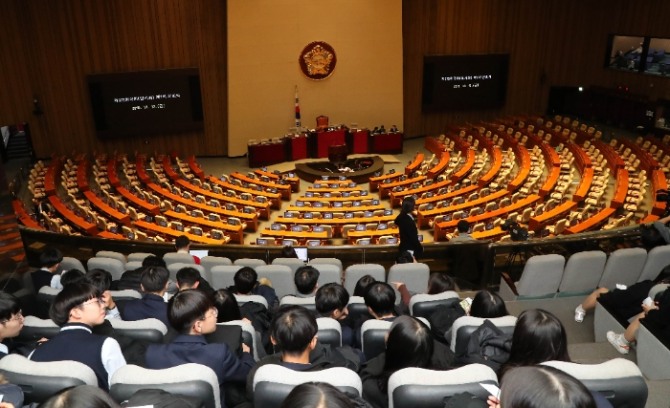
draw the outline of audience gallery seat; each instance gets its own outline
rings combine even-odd
[[[19,354],[9,354],[0,360],[0,372],[8,382],[20,386],[24,393],[24,403],[28,405],[32,403],[41,403],[54,394],[64,389],[80,385],[87,385],[98,386],[98,382],[95,374],[91,368],[82,363],[73,361],[41,362],[32,361]]]
[[[670,245],[663,245],[652,248],[648,253],[646,260],[639,278],[638,277],[638,282],[645,280],[654,280],[664,268],[670,265]]]
[[[409,291],[415,293],[421,293],[426,291],[430,272],[428,265],[424,263],[406,263],[404,264],[395,264],[391,266],[388,273],[387,282],[404,282]]]
[[[112,277],[112,280],[119,280],[125,271],[125,264],[126,263],[114,258],[104,257],[96,257],[90,258],[87,262],[87,267],[89,271],[96,269],[101,269],[106,271],[110,273]]]
[[[367,360],[370,360],[385,351],[386,345],[386,336],[394,322],[383,320],[370,319],[370,320],[365,321],[361,327],[360,340],[361,348]],[[418,317],[429,329],[430,327],[430,323],[424,318]]]
[[[278,408],[282,402],[295,386],[307,382],[325,382],[331,384],[349,395],[360,397],[362,393],[362,382],[357,373],[346,368],[338,367],[317,371],[307,372],[295,371],[279,365],[270,364],[259,367],[254,376],[253,383],[254,408]]]
[[[517,320],[516,316],[509,315],[496,318],[492,318],[488,319],[469,316],[463,316],[455,320],[450,330],[445,334],[445,338],[449,343],[451,350],[458,355],[462,354],[467,347],[468,341],[473,332],[479,328],[483,324],[485,320],[488,320],[504,333],[512,335]]]
[[[558,290],[563,274],[565,259],[562,255],[554,254],[538,255],[530,257],[526,262],[519,281],[515,283],[511,279],[506,273],[503,273],[500,282],[500,295],[504,300],[531,299],[554,297]]]
[[[113,375],[110,382],[110,395],[119,403],[128,400],[130,396],[141,389],[160,389],[171,393],[194,397],[198,398],[203,401],[206,408],[221,408],[220,391],[217,376],[211,368],[200,364],[190,363],[169,368],[157,370],[143,368],[136,365],[127,365],[120,368]]]
[[[598,364],[583,364],[560,361],[549,361],[541,364],[551,366],[567,373],[578,379],[591,391],[597,392],[604,396],[615,407],[640,408],[645,407],[648,395],[648,388],[641,371],[634,362],[621,358],[617,358]]]
[[[385,270],[383,266],[378,264],[355,264],[347,267],[345,271],[344,284],[345,289],[351,294],[353,294],[356,284],[360,278],[366,275],[371,275],[376,281],[385,282]]]
[[[388,394],[389,408],[443,408],[450,397],[456,394],[468,392],[486,401],[489,392],[479,384],[486,384],[498,386],[497,374],[489,367],[481,364],[471,364],[448,371],[440,371],[418,368],[407,368],[399,370],[391,375],[388,382]]]
[[[195,264],[195,259],[188,253],[184,253],[170,252],[163,255],[163,259],[168,267],[172,263],[178,263]]]
[[[317,317],[318,333],[318,339],[319,343],[326,344],[330,345],[334,347],[342,347],[342,329],[339,321],[329,317]]]
[[[266,278],[270,280],[278,298],[288,295],[292,295],[296,293],[296,289],[294,281],[294,275],[288,266],[280,265],[261,265],[254,268],[256,270],[259,279]]]
[[[629,286],[637,282],[641,274],[647,255],[646,249],[641,248],[625,248],[616,250],[609,255],[601,279],[598,284],[599,287],[614,289],[617,283]]]
[[[409,309],[411,315],[417,317],[422,317],[427,318],[434,313],[437,308],[451,304],[460,301],[458,293],[454,291],[448,291],[436,294],[429,294],[421,293],[413,295],[410,300]]]
[[[597,250],[595,251],[584,251],[573,254],[567,261],[559,287],[557,296],[561,297],[566,296],[577,296],[591,293],[596,287],[601,278],[607,257],[603,251]]]

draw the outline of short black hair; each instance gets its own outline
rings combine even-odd
[[[470,315],[475,317],[484,318],[495,318],[505,316],[509,314],[504,301],[497,293],[487,290],[481,290],[474,297],[470,310]]]
[[[110,289],[112,281],[112,277],[111,273],[105,270],[99,269],[94,269],[90,271],[85,275],[86,281],[94,286],[102,293]]]
[[[236,291],[242,294],[249,294],[253,290],[257,283],[258,277],[257,272],[252,268],[247,266],[242,268],[238,270],[234,276],[234,283]]]
[[[203,291],[189,289],[176,293],[168,302],[168,319],[172,327],[181,334],[188,334],[193,323],[199,319],[203,319],[208,310],[214,307],[212,300]]]
[[[175,245],[176,249],[179,249],[187,247],[191,242],[189,238],[185,235],[180,235],[182,236],[177,237],[175,241]]]
[[[427,294],[437,294],[442,293],[448,291],[454,291],[458,290],[455,281],[447,273],[443,272],[438,272],[434,273],[431,273],[428,281]]]
[[[12,316],[17,314],[21,309],[20,305],[17,299],[12,295],[8,293],[0,291],[0,322],[4,322],[10,319]]]
[[[281,254],[283,258],[298,258],[297,254],[295,250],[292,246],[286,245],[282,248]]]
[[[62,261],[63,257],[62,253],[58,249],[51,247],[46,247],[40,255],[40,262],[41,266],[45,267],[50,268]]]
[[[384,282],[376,282],[372,284],[364,295],[365,303],[374,313],[380,316],[396,312],[394,311],[396,296],[394,290],[390,285]]]
[[[94,286],[89,283],[82,281],[65,286],[56,296],[50,308],[49,313],[50,318],[59,326],[65,325],[69,320],[71,310],[87,301],[101,296],[101,292]]]
[[[166,268],[162,267],[148,267],[143,270],[141,276],[141,284],[145,292],[158,292],[162,291],[165,287],[169,280],[169,272]]]
[[[311,294],[316,286],[319,276],[319,271],[311,265],[305,265],[307,266],[302,266],[297,269],[294,277],[294,281],[298,292],[302,294]]]
[[[318,289],[315,296],[316,309],[321,316],[329,317],[335,310],[343,310],[348,304],[350,296],[346,290],[342,285],[335,283],[328,283]]]
[[[200,281],[201,277],[200,272],[196,269],[192,267],[184,267],[179,270],[176,275],[176,279],[178,284],[180,288],[185,285],[191,288],[198,282]]]
[[[60,282],[62,286],[68,285],[81,280],[85,277],[85,273],[77,269],[71,269],[67,271],[65,271],[61,274],[61,278]]]
[[[470,223],[466,220],[464,219],[462,219],[458,221],[457,225],[457,229],[459,232],[460,233],[466,233],[468,232],[470,227]]]
[[[376,282],[376,279],[370,275],[365,275],[359,279],[356,284],[354,290],[353,296],[357,296],[364,297],[366,292],[372,284]]]
[[[401,212],[404,213],[409,213],[413,211],[414,211],[415,205],[415,200],[413,196],[406,196],[403,200],[401,206]]]
[[[278,348],[283,352],[291,354],[295,354],[303,352],[308,346],[318,331],[317,322],[312,312],[301,306],[288,306],[280,309],[271,324],[270,331],[271,336],[275,341]]]
[[[341,408],[354,408],[359,405],[355,403],[349,397],[349,396],[334,386],[324,382],[308,382],[296,386],[287,396],[282,403],[281,408],[308,407]]]
[[[414,258],[410,252],[405,250],[400,252],[399,253],[396,259],[396,263],[399,264],[412,263],[414,262]]]
[[[166,268],[167,266],[165,261],[160,257],[154,255],[150,255],[143,259],[142,263],[142,267],[146,268],[147,267],[162,267]]]
[[[242,318],[239,306],[233,293],[227,289],[220,289],[214,292],[213,299],[214,304],[218,311],[217,323],[239,320]]]

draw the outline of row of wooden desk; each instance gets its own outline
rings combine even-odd
[[[429,221],[439,215],[451,214],[458,211],[468,210],[475,207],[484,205],[499,200],[511,193],[507,190],[499,190],[490,194],[471,201],[466,201],[460,204],[457,204],[444,207],[434,208],[430,210],[422,210],[418,211],[418,220],[417,220],[419,227],[426,227],[429,225]]]
[[[205,218],[197,217],[185,213],[169,210],[163,213],[164,216],[176,220],[189,223],[197,226],[204,227],[208,229],[218,229],[223,231],[230,236],[231,240],[242,245],[244,242],[243,225],[232,225],[227,223],[216,221],[211,221]]]
[[[486,212],[482,214],[470,217],[464,218],[472,224],[480,222],[483,222],[504,216],[512,212],[516,212],[537,202],[541,197],[538,195],[532,194],[508,206],[498,208],[497,210]],[[455,228],[459,220],[452,220],[450,221],[434,224],[434,240],[437,241],[443,240],[446,234],[447,230]]]
[[[231,211],[219,207],[215,207],[205,204],[186,199],[163,188],[152,182],[145,185],[151,190],[177,203],[184,204],[185,206],[198,209],[212,213],[216,213],[228,217],[236,217],[246,222],[248,231],[256,231],[258,227],[258,215],[255,213],[251,214],[237,211]]]
[[[135,226],[143,230],[152,232],[174,238],[184,235],[188,237],[193,242],[212,245],[222,245],[228,243],[229,239],[227,236],[220,240],[194,234],[184,231],[180,231],[167,227],[163,227],[154,223],[139,220],[134,222]]]

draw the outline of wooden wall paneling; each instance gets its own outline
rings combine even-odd
[[[30,63],[30,45],[26,36],[22,35],[24,30],[21,17],[23,10],[22,0],[7,0],[0,3],[0,14],[2,22],[0,26],[0,95],[0,126],[17,124],[31,119],[33,106],[33,93],[30,75],[25,66]]]
[[[227,151],[226,135],[225,16],[225,2],[210,0],[169,0],[157,2],[151,0],[103,2],[92,2],[84,0],[65,0],[57,2],[21,1],[12,0],[8,8],[17,15],[18,27],[30,26],[28,36],[11,36],[10,49],[23,50],[35,61],[30,64],[27,58],[19,63],[17,68],[7,72],[2,71],[2,79],[11,78],[14,85],[24,71],[27,85],[13,92],[22,96],[16,100],[27,99],[25,111],[30,113],[33,93],[40,96],[44,112],[42,116],[25,118],[32,126],[37,155],[43,157],[56,153],[107,151],[176,151],[188,154],[226,155]],[[85,78],[86,74],[93,73],[172,68],[176,67],[199,67],[205,114],[204,130],[171,135],[154,135],[103,141],[95,137]],[[0,61],[5,62],[9,57],[2,55]],[[23,42],[30,43],[30,48],[22,46]]]

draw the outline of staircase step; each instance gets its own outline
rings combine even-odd
[[[8,232],[8,233],[1,235],[0,236],[0,246],[2,242],[13,240],[20,238],[20,234],[17,229],[17,231]]]
[[[4,252],[7,252],[18,249],[23,248],[23,243],[22,241],[18,241],[7,245],[0,246],[0,254]]]

